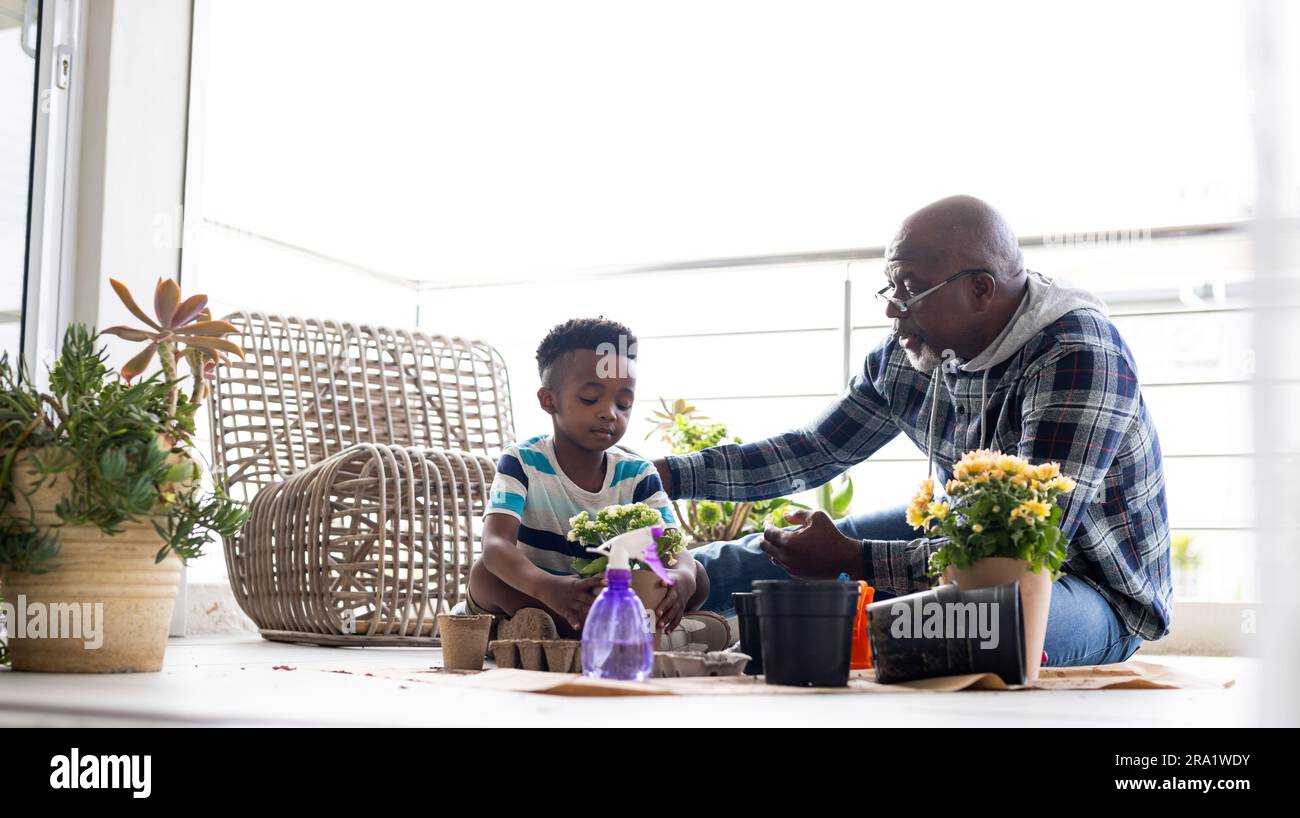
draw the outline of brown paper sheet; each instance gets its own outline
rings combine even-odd
[[[569,696],[718,695],[844,695],[882,693],[953,692],[972,690],[1075,690],[1154,689],[1211,689],[1232,687],[1234,680],[1208,680],[1153,662],[1131,661],[1119,664],[1068,668],[1042,668],[1039,679],[1030,686],[1009,686],[994,674],[976,674],[935,678],[890,685],[877,683],[871,670],[852,672],[847,688],[815,688],[768,685],[759,677],[727,677],[656,679],[643,682],[625,682],[593,679],[578,675],[511,669],[496,669],[470,673],[430,669],[366,669],[369,675],[415,682],[454,685],[493,690]]]

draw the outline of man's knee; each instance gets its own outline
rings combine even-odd
[[[1061,667],[1115,664],[1127,661],[1141,646],[1143,639],[1135,635],[1129,635],[1098,649],[1087,652],[1063,649],[1053,656],[1051,645],[1046,648],[1048,666]]]

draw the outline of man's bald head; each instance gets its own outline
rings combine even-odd
[[[891,303],[885,313],[893,320],[895,333],[913,365],[922,370],[933,369],[945,349],[967,360],[980,352],[1004,328],[1022,300],[1027,287],[1027,275],[1016,235],[995,208],[972,196],[952,196],[926,206],[906,218],[886,251],[885,275],[896,299],[906,302],[909,297],[927,293],[905,310]]]
[[[942,199],[922,208],[906,218],[890,247],[891,256],[896,249],[907,252],[911,247],[914,254],[927,255],[947,267],[958,269],[984,269],[995,275],[1000,282],[1014,282],[1024,274],[1023,258],[1016,235],[1001,214],[985,202],[972,196],[958,195]]]

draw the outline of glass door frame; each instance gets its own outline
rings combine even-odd
[[[74,258],[81,109],[81,95],[85,34],[84,0],[39,0],[39,34],[36,56],[35,118],[32,148],[23,303],[21,352],[28,374],[39,382],[44,380],[43,365],[57,350],[61,334],[70,319]]]

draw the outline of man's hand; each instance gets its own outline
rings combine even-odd
[[[656,608],[655,612],[658,630],[663,633],[669,633],[676,629],[684,615],[686,606],[695,592],[696,586],[693,562],[686,566],[667,570],[675,582],[668,587],[666,595]],[[659,579],[657,587],[664,587],[665,583]]]
[[[581,629],[590,608],[604,584],[604,576],[598,576],[584,579],[577,576],[548,576],[538,589],[537,598],[555,613],[561,616],[576,630]]]
[[[786,513],[787,522],[802,524],[801,528],[787,530],[776,527],[769,522],[765,526],[761,547],[774,563],[796,578],[836,578],[841,573],[847,573],[851,579],[860,579],[862,575],[862,542],[843,535],[825,512],[796,509]]]

